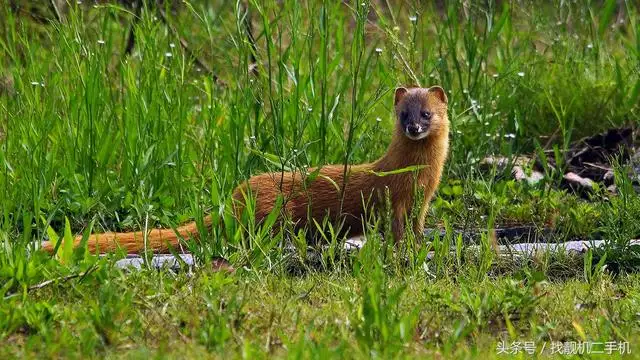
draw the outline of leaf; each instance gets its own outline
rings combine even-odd
[[[511,13],[507,4],[507,3],[504,4],[502,13],[498,20],[490,31],[490,32],[485,43],[485,53],[492,48],[494,42],[497,38],[500,32],[504,26],[510,19]]]
[[[582,340],[585,341],[587,340],[586,335],[583,328],[579,323],[574,320],[573,322],[572,320],[572,324],[574,328]]]
[[[626,106],[630,108],[631,107],[638,102],[640,94],[640,79],[638,79],[630,93]]]
[[[214,175],[211,186],[211,203],[217,206],[221,205],[220,204],[220,196],[218,188],[218,184],[217,177]]]
[[[73,248],[74,240],[73,236],[71,232],[70,225],[68,218],[65,215],[65,226],[63,238],[63,245],[61,262],[65,264],[69,264],[71,262],[73,253]]]
[[[0,298],[4,298],[6,293],[13,287],[15,279],[11,278],[1,287],[0,288]]]
[[[155,147],[156,147],[154,143],[153,145],[150,146],[143,155],[142,164],[141,168],[144,169],[146,169],[149,165],[151,163],[151,159],[154,153]]]
[[[337,192],[340,192],[340,188],[339,186],[334,180],[327,176],[322,174],[320,174],[319,177],[320,177],[331,183],[333,185]]]
[[[607,254],[606,251],[596,265],[595,270],[596,274],[600,274],[604,269],[606,262],[607,258]]]
[[[290,167],[282,163],[281,158],[276,155],[264,152],[254,149],[250,149],[251,152],[261,157],[274,165],[279,167],[283,170],[289,172],[293,171]]]
[[[507,329],[508,332],[511,339],[517,339],[517,333],[512,323],[508,314],[507,313],[503,314],[503,315]]]
[[[84,254],[83,258],[86,259],[88,254],[87,246],[88,240],[91,235],[95,220],[92,220],[89,224],[89,226],[84,230],[82,238],[80,242],[79,248],[84,250]]]
[[[617,0],[607,0],[602,9],[599,16],[599,26],[598,33],[600,37],[602,37],[608,26],[611,21],[616,5]]]
[[[317,167],[315,170],[310,173],[307,173],[307,175],[305,178],[305,187],[306,187],[318,177],[322,168],[323,167]]]
[[[585,280],[590,283],[592,278],[592,269],[593,253],[592,248],[589,248],[585,256],[584,257],[584,272]]]
[[[415,165],[407,167],[390,171],[378,172],[377,172],[373,170],[369,170],[369,172],[377,176],[381,177],[398,174],[409,172],[411,172],[423,169],[427,167],[427,165]]]
[[[283,202],[283,198],[280,194],[277,198],[272,210],[269,214],[264,222],[263,230],[264,229],[271,229],[271,228],[275,223],[277,219],[280,214],[280,212]]]
[[[49,225],[47,225],[47,229],[46,230],[49,240],[52,244],[54,249],[54,254],[56,254],[60,245],[59,237],[53,228]],[[45,225],[48,223],[46,221],[43,217],[42,220]]]
[[[23,238],[25,242],[26,243],[30,241],[31,241],[32,229],[32,219],[31,215],[27,215],[26,212],[23,216]],[[44,222],[44,217],[43,220]],[[46,220],[45,223],[46,225]]]

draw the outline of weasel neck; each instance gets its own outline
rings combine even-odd
[[[412,140],[400,133],[396,131],[385,155],[373,164],[376,171],[391,171],[406,168],[412,166],[419,166],[424,164],[425,168],[419,171],[429,171],[429,167],[437,166],[439,163],[443,163],[448,150],[448,129],[443,129],[444,131],[432,134],[425,138],[420,140]]]

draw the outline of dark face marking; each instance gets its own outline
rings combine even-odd
[[[400,111],[398,115],[401,128],[406,136],[413,140],[418,140],[426,137],[430,128],[433,115],[433,111],[429,108],[424,94],[415,93],[413,94],[407,94],[404,98],[402,103],[399,109]]]

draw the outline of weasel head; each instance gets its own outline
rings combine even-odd
[[[395,107],[398,131],[408,138],[415,141],[424,139],[434,135],[440,134],[444,131],[448,132],[448,125],[447,108],[448,100],[444,90],[439,86],[433,86],[429,88],[421,88],[415,87],[409,88],[401,87],[396,89],[395,94]]]

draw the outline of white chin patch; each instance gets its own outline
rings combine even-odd
[[[420,140],[426,138],[428,134],[428,131],[425,131],[420,133],[416,135],[413,135],[408,132],[405,131],[405,136],[412,140]]]

